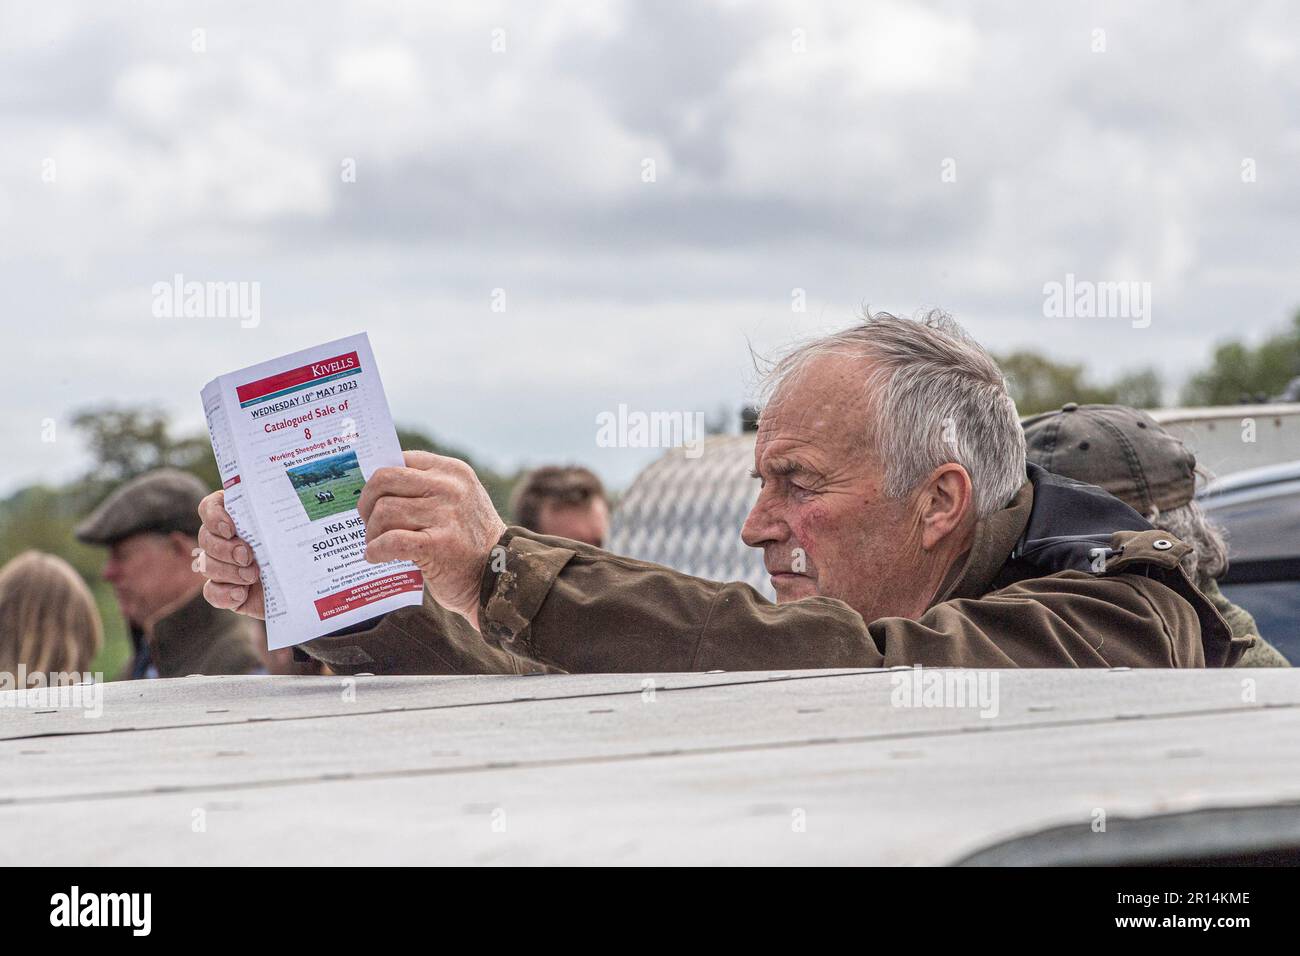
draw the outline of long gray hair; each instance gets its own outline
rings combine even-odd
[[[1163,511],[1154,508],[1146,517],[1154,526],[1165,530],[1192,549],[1180,562],[1190,578],[1200,586],[1223,576],[1228,566],[1228,547],[1224,531],[1212,521],[1194,498],[1181,506]],[[1198,464],[1196,471],[1198,478],[1207,482],[1212,476]]]

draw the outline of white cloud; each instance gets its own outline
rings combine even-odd
[[[847,321],[863,303],[898,310],[943,304],[995,348],[1031,347],[1089,365],[1098,375],[1153,360],[1174,380],[1205,360],[1216,339],[1276,328],[1296,306],[1293,253],[1300,140],[1293,105],[1300,92],[1299,14],[1285,4],[1231,8],[1164,3],[1090,6],[749,3],[377,5],[356,0],[323,0],[310,10],[148,3],[0,13],[0,276],[9,297],[7,320],[34,357],[6,387],[22,394],[0,437],[20,450],[6,486],[78,468],[76,445],[34,447],[30,420],[105,401],[157,400],[194,425],[197,389],[209,375],[361,327],[373,330],[399,416],[506,464],[554,455],[596,462],[618,484],[635,464],[596,458],[587,413],[624,400],[706,410],[744,398],[748,339],[770,348],[788,336]],[[151,324],[143,292],[175,273],[263,282],[265,326],[249,335],[214,324]],[[1156,321],[1145,331],[1042,319],[1041,284],[1066,274],[1152,281]],[[511,305],[503,317],[486,310],[492,288],[506,287]],[[806,289],[808,313],[790,312],[791,288]],[[1244,157],[1258,164],[1258,181],[1241,182]],[[356,160],[357,182],[340,180],[343,159]],[[206,53],[190,48],[193,28],[206,29]],[[1107,52],[1092,52],[1093,29],[1106,29]],[[656,182],[641,181],[645,158],[656,161]],[[56,182],[41,181],[47,159],[57,162]],[[951,159],[957,181],[939,176]]]

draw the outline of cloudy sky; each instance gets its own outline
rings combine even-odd
[[[1224,336],[1262,337],[1300,306],[1295,274],[1300,216],[1300,12],[1287,3],[1175,3],[901,3],[435,3],[318,0],[301,4],[146,2],[0,5],[0,276],[9,345],[0,490],[76,474],[86,463],[70,427],[42,442],[42,423],[90,405],[155,403],[188,429],[201,428],[198,390],[212,376],[359,330],[370,333],[397,421],[421,427],[503,468],[559,458],[587,463],[621,486],[657,451],[597,448],[595,416],[617,408],[712,411],[741,403],[753,382],[748,353],[849,323],[864,304],[897,312],[942,305],[992,348],[1027,347],[1086,364],[1099,379],[1152,363],[1176,386]],[[1045,317],[1043,285],[1065,278],[1151,283],[1151,320]],[[152,286],[179,274],[187,280],[260,283],[260,320],[155,317]]]

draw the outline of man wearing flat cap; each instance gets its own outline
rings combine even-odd
[[[1194,455],[1177,437],[1163,428],[1148,413],[1123,405],[1080,405],[1071,401],[1057,411],[1043,413],[1024,420],[1028,461],[1060,475],[1103,488],[1138,512],[1154,526],[1166,530],[1191,549],[1182,559],[1183,569],[1229,625],[1235,638],[1254,640],[1236,666],[1251,667],[1290,667],[1286,658],[1260,636],[1252,614],[1226,599],[1216,582],[1227,570],[1227,546],[1221,531],[1211,522],[1195,499],[1198,469]]]
[[[195,475],[166,467],[150,472],[124,483],[74,530],[81,542],[108,547],[109,555],[102,576],[113,588],[120,607],[138,643],[127,677],[166,677],[255,673],[264,670],[245,620],[230,611],[214,608],[201,596],[205,578],[194,567],[200,523],[196,508],[208,490]]]

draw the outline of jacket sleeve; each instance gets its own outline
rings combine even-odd
[[[745,585],[711,582],[558,538],[550,538],[511,528],[502,539],[505,567],[485,576],[480,605],[480,626],[486,642],[520,657],[572,672],[635,672],[901,666],[911,665],[985,667],[1204,666],[1196,615],[1190,605],[1158,583],[1135,573],[1103,577],[1070,571],[1022,582],[976,599],[953,600],[936,605],[918,619],[884,618],[869,623],[842,601],[818,597],[776,606]]]
[[[301,649],[339,673],[350,674],[362,672],[390,675],[512,674],[543,673],[551,669],[518,658],[485,642],[465,618],[442,607],[425,591],[422,606],[399,609],[367,624],[305,643]]]
[[[498,544],[504,547],[504,568],[486,575],[480,605],[480,626],[485,642],[521,657],[571,672],[652,672],[880,666],[882,658],[858,614],[841,601],[818,597],[782,606],[773,605],[745,584],[708,581],[570,541],[510,528]]]

